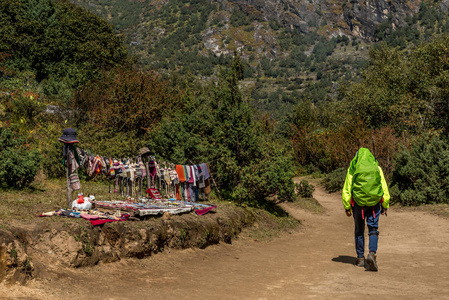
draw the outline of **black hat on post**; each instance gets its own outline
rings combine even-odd
[[[77,143],[79,142],[76,136],[76,132],[75,129],[71,128],[68,128],[63,130],[63,134],[62,135],[58,140],[64,143]]]
[[[148,147],[144,147],[140,149],[139,150],[139,155],[144,155],[150,152],[149,148]]]
[[[142,156],[154,156],[155,154],[156,153],[150,150],[148,149],[150,148],[144,147],[139,150],[139,155]]]

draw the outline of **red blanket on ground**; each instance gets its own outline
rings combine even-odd
[[[210,211],[211,210],[215,208],[217,208],[217,206],[212,206],[202,209],[196,209],[195,207],[195,212],[199,215],[203,215]]]
[[[105,219],[89,220],[93,226],[100,225],[110,222],[121,221],[126,221],[129,217],[131,215],[127,214],[123,214],[119,220],[109,219]]]

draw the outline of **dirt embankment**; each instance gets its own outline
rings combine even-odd
[[[274,222],[267,212],[251,209],[228,207],[218,207],[215,211],[203,216],[198,216],[193,213],[183,215],[167,216],[140,221],[115,222],[93,227],[87,220],[59,217],[41,218],[27,224],[15,222],[8,226],[0,226],[0,282],[4,281],[9,283],[18,282],[23,284],[32,278],[41,277],[49,267],[79,267],[95,265],[101,262],[106,263],[118,261],[123,258],[135,257],[142,258],[173,249],[202,248],[221,242],[230,243],[244,227],[250,226],[257,222]]]

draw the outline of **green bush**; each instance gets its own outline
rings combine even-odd
[[[342,190],[345,181],[347,170],[346,168],[339,168],[335,170],[326,175],[322,182],[323,186],[324,186],[325,190],[331,193],[336,192]]]
[[[125,63],[127,58],[127,51],[120,37],[115,36],[113,26],[99,17],[66,0],[61,1],[43,0],[36,1],[26,0],[22,1],[8,0],[2,0],[0,5],[0,52],[12,54],[7,61],[8,65],[18,71],[27,70],[36,75],[36,80],[42,83],[44,89],[47,93],[54,92],[54,96],[65,96],[66,101],[72,90],[91,80],[98,78],[100,69],[111,67]]]
[[[152,149],[157,149],[158,155],[169,161],[175,162],[180,164],[196,162],[209,162],[214,181],[220,191],[220,195],[237,203],[257,206],[264,202],[267,197],[274,196],[280,201],[291,201],[294,195],[293,172],[293,158],[290,144],[275,138],[273,126],[268,119],[264,122],[256,119],[253,110],[244,100],[238,86],[238,82],[243,78],[243,64],[236,58],[232,63],[228,72],[221,73],[219,81],[203,90],[193,86],[189,87],[190,91],[198,90],[195,95],[191,92],[185,96],[185,108],[173,114],[169,117],[164,117],[155,130],[151,131],[148,138],[148,146]]]
[[[447,142],[435,137],[430,140],[427,138],[419,138],[417,142],[413,145],[411,150],[404,150],[397,155],[395,159],[395,167],[392,178],[392,199],[404,205],[416,205],[440,203],[449,203],[449,148]]]
[[[41,156],[38,150],[31,150],[23,137],[14,134],[10,129],[0,128],[0,184],[1,188],[10,188],[21,189],[29,185],[33,181],[36,174],[40,167]]]
[[[42,149],[43,159],[42,163],[44,174],[50,178],[60,178],[65,177],[66,171],[62,163],[63,159],[63,144],[56,139],[49,142],[48,146]]]
[[[311,198],[315,189],[313,185],[309,184],[310,183],[306,180],[302,180],[299,184],[295,184],[295,189],[296,191],[301,197],[306,198]]]
[[[45,107],[43,103],[37,99],[32,98],[34,94],[30,93],[31,95],[24,95],[14,96],[12,99],[12,106],[11,117],[12,121],[16,124],[20,124],[21,129],[30,129],[34,128],[39,121],[39,117]]]

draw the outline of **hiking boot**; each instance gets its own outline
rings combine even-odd
[[[375,253],[371,252],[370,252],[367,257],[367,261],[366,259],[368,265],[368,269],[371,271],[378,271],[378,266],[377,266]]]
[[[365,258],[363,257],[359,258],[358,257],[355,263],[356,266],[360,267],[364,267],[365,265]]]

